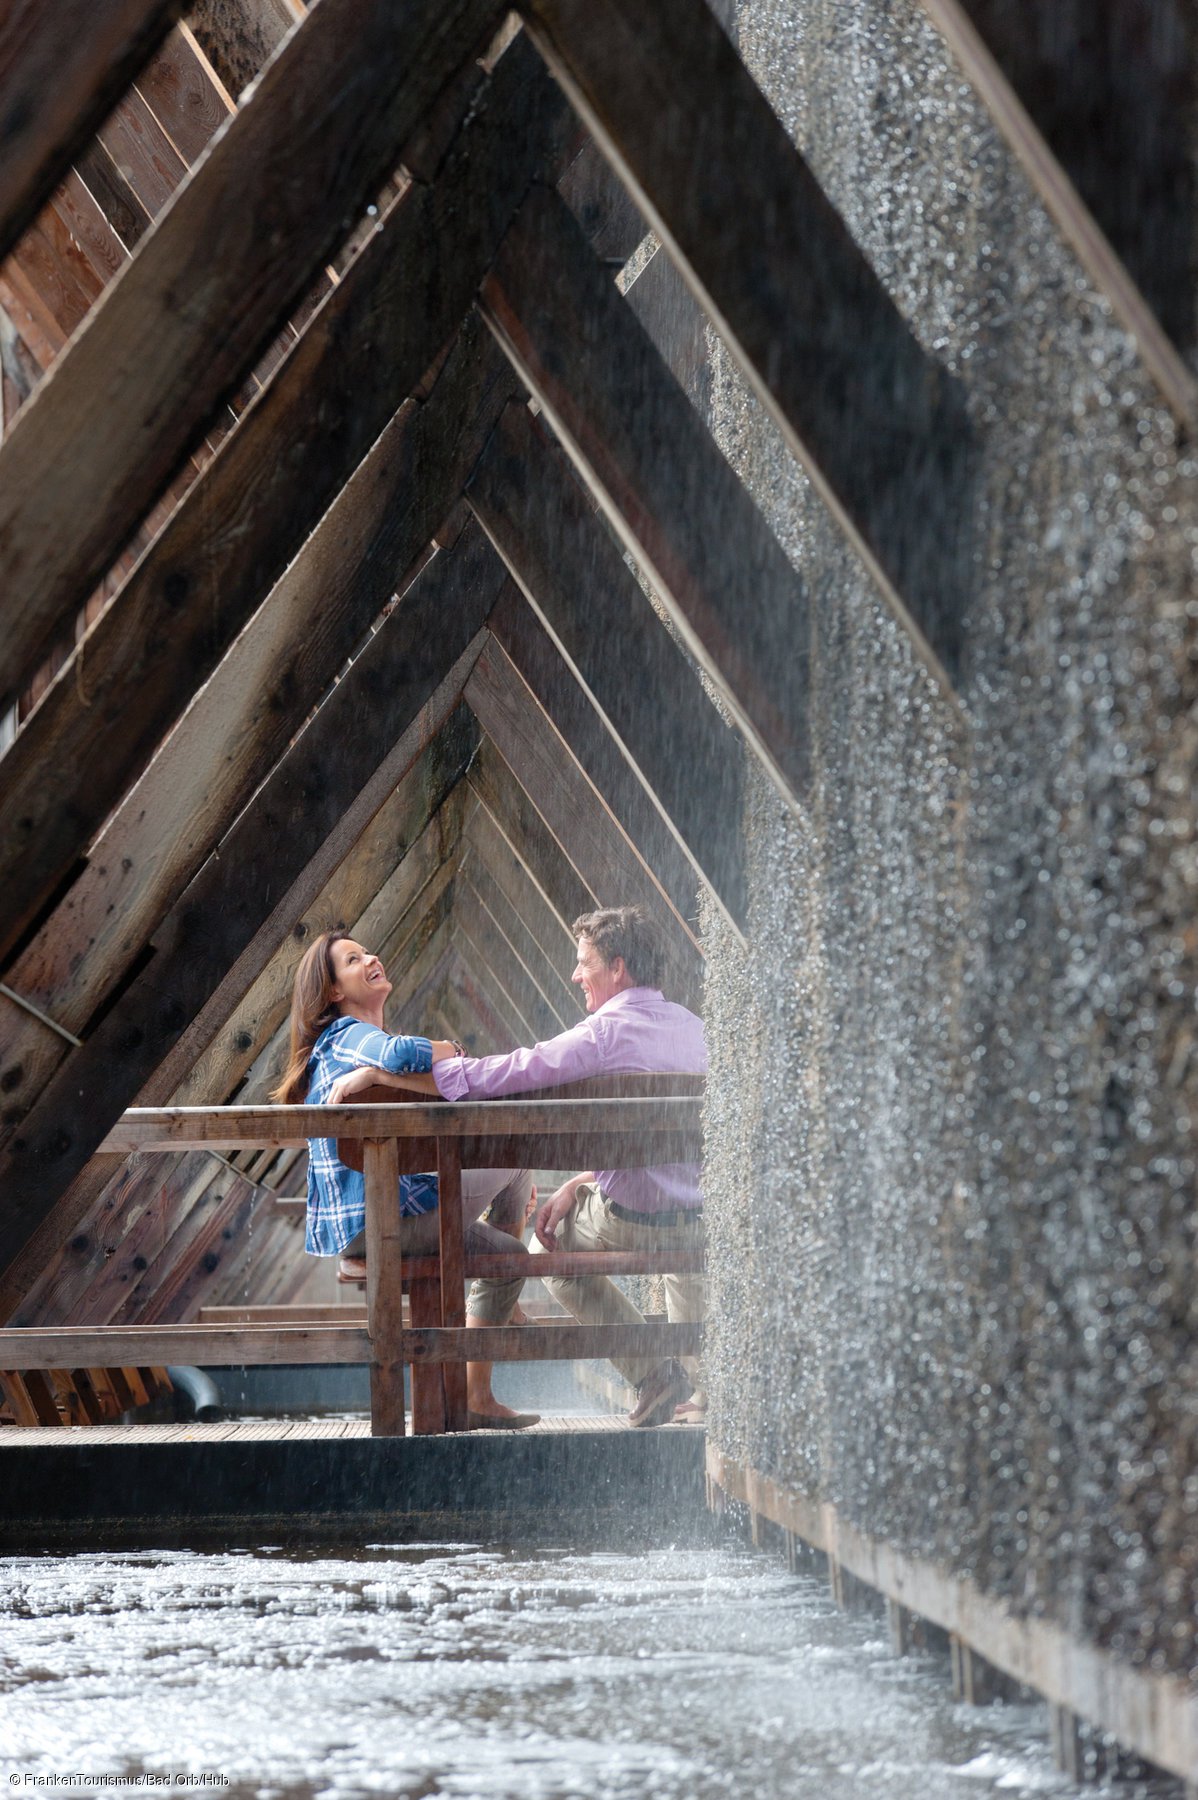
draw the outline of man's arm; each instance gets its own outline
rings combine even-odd
[[[588,1018],[553,1038],[503,1055],[480,1057],[453,1057],[435,1064],[433,1073],[438,1091],[448,1100],[487,1099],[543,1087],[552,1087],[605,1072],[599,1024]]]

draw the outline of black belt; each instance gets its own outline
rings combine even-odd
[[[680,1223],[702,1221],[702,1209],[680,1209],[668,1211],[642,1211],[628,1208],[610,1200],[606,1203],[612,1215],[621,1221],[650,1225],[656,1227],[673,1227]]]

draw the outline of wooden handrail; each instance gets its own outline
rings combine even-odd
[[[696,1160],[699,1155],[702,1101],[696,1096],[665,1096],[649,1098],[399,1102],[390,1104],[327,1106],[243,1106],[128,1109],[99,1146],[99,1152],[120,1154],[205,1148],[278,1147],[302,1143],[311,1138],[423,1140],[450,1138],[489,1140],[587,1135],[642,1140],[637,1162]],[[645,1138],[691,1140],[689,1156],[665,1156],[657,1142],[645,1145]]]
[[[375,1348],[367,1326],[360,1325],[160,1325],[81,1327],[21,1327],[0,1329],[0,1369],[16,1371],[154,1364],[199,1366],[254,1365],[375,1364]],[[567,1360],[599,1358],[622,1352],[638,1355],[684,1354],[698,1350],[702,1326],[650,1322],[613,1326],[580,1325],[573,1322],[516,1326],[403,1328],[391,1340],[398,1362],[463,1364],[468,1360]]]
[[[466,1328],[463,1296],[467,1278],[694,1273],[702,1268],[701,1252],[465,1254],[461,1207],[461,1167],[638,1167],[700,1160],[702,1147],[702,1077],[667,1075],[608,1077],[535,1096],[490,1101],[380,1100],[376,1088],[358,1105],[135,1108],[128,1110],[99,1147],[106,1154],[287,1146],[313,1138],[336,1138],[342,1159],[364,1169],[366,1192],[367,1324],[128,1327],[0,1330],[0,1367],[37,1369],[134,1361],[303,1363],[358,1362],[370,1365],[372,1426],[376,1436],[404,1434],[404,1363],[411,1363],[415,1430],[461,1429],[466,1423],[465,1362],[684,1354],[698,1347],[700,1326],[653,1322],[629,1326],[534,1325]],[[440,1183],[439,1255],[404,1261],[395,1198],[399,1173],[434,1169]],[[402,1294],[406,1283],[411,1293],[410,1319],[405,1323]]]

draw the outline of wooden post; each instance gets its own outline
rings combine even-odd
[[[441,1323],[447,1326],[463,1327],[465,1323],[464,1266],[464,1237],[462,1217],[460,1147],[457,1139],[438,1138],[437,1155],[441,1273]],[[448,1363],[441,1366],[445,1398],[445,1428],[456,1432],[467,1428],[466,1379],[465,1364]]]
[[[444,1394],[441,1366],[412,1364],[411,1368],[412,1410],[412,1432],[417,1435],[442,1433],[446,1428]],[[423,1277],[410,1279],[410,1316],[413,1329],[441,1325],[440,1279]]]
[[[371,1422],[372,1436],[401,1436],[405,1435],[404,1386],[402,1351],[402,1257],[398,1198],[399,1162],[396,1139],[368,1139],[364,1146],[364,1170],[366,1197],[367,1277],[367,1327],[372,1349],[371,1375]]]
[[[950,1632],[950,1651],[953,1695],[956,1699],[970,1705],[986,1705],[998,1700],[1011,1700],[1019,1694],[1019,1683],[976,1652],[969,1643]]]

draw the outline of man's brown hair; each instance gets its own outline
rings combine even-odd
[[[618,957],[622,958],[633,985],[661,988],[664,957],[658,928],[640,905],[630,905],[599,910],[577,917],[570,929],[576,939],[584,937],[594,945],[605,964],[610,965]]]

